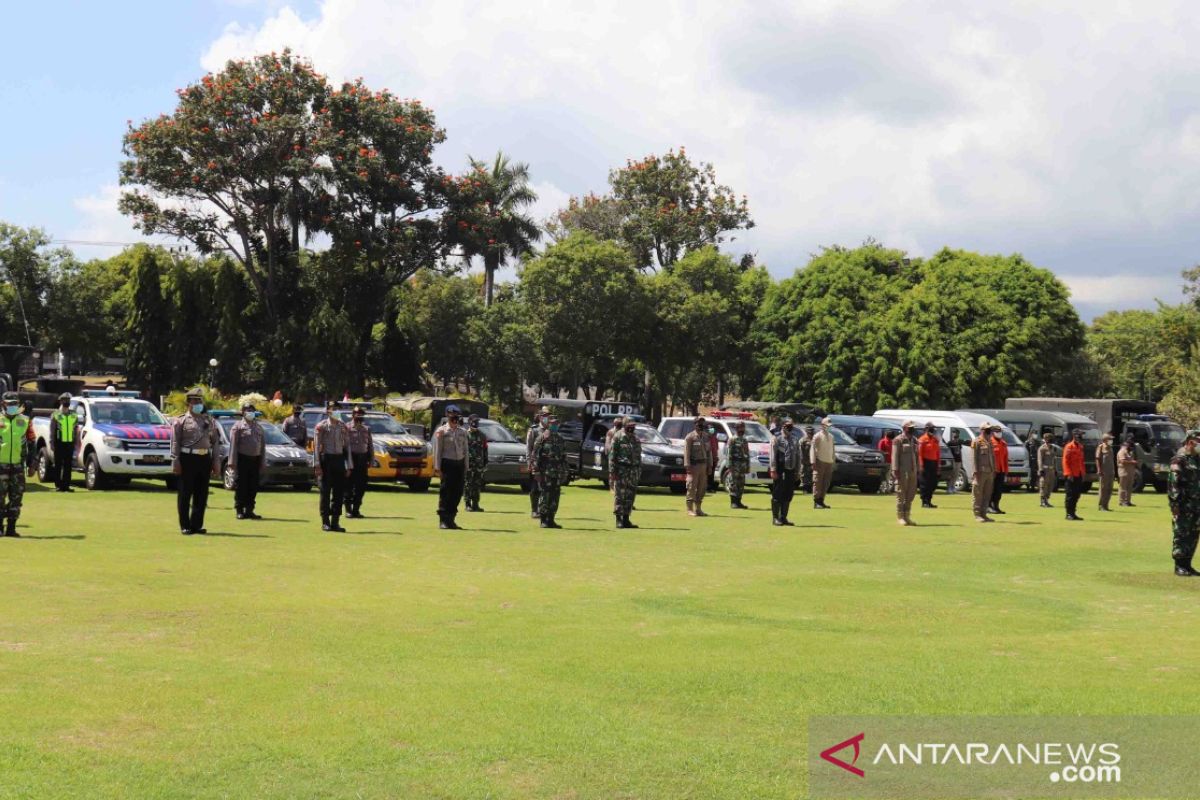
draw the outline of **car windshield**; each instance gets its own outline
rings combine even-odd
[[[289,437],[278,427],[275,424],[267,422],[259,422],[264,431],[265,444],[270,445],[282,445],[295,446],[294,441]]]
[[[832,435],[836,445],[857,445],[853,438],[837,427],[830,427],[828,429]]]
[[[648,425],[644,425],[638,424],[635,429],[635,435],[641,443],[648,443],[670,445],[670,441],[667,439],[654,428]]]
[[[136,424],[165,425],[166,421],[158,410],[150,404],[142,401],[133,402],[93,402],[89,410],[93,423],[124,425]]]
[[[1067,428],[1072,435],[1074,431],[1078,430],[1082,431],[1083,439],[1090,444],[1099,444],[1101,436],[1099,426],[1093,423],[1068,423]]]
[[[377,435],[408,436],[408,431],[399,422],[389,415],[382,414],[378,415],[368,415],[364,417],[364,423],[371,433]],[[342,415],[343,421],[350,425],[351,416],[348,412]]]
[[[1017,438],[1013,432],[1006,428],[1001,428],[1001,437],[1005,442],[1005,443],[1011,447],[1024,447],[1023,442]]]
[[[759,422],[746,421],[745,424],[745,437],[748,443],[768,443],[771,439],[770,434],[767,428]]]
[[[1176,447],[1182,446],[1185,436],[1185,431],[1181,426],[1169,423],[1157,423],[1151,425],[1156,442],[1161,445]]]
[[[502,425],[492,420],[479,420],[479,428],[489,442],[521,444],[510,431]]]

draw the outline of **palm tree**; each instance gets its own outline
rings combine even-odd
[[[468,156],[471,179],[479,182],[478,194],[479,200],[480,232],[467,247],[467,255],[482,255],[485,269],[484,294],[485,306],[492,306],[496,271],[511,258],[516,259],[530,252],[534,243],[540,240],[542,232],[538,224],[520,211],[535,202],[538,196],[529,185],[529,169],[527,164],[511,162],[502,152],[498,152],[491,166]]]

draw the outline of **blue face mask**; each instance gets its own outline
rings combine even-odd
[[[20,407],[16,405],[7,405],[5,408],[7,415],[14,416],[18,414],[20,410]]]
[[[556,423],[551,423],[549,426],[549,430],[553,431],[557,431],[559,429],[559,425]]]
[[[199,414],[204,411],[204,407],[203,403],[196,403],[191,406],[192,413]]]

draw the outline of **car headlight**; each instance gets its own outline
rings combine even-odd
[[[844,463],[852,463],[853,458],[849,454],[837,453],[836,452],[835,457],[837,462]]]
[[[123,442],[120,438],[109,436],[105,436],[102,441],[105,446],[112,449],[119,449],[123,446]]]
[[[518,458],[518,463],[527,463],[527,456],[525,455],[519,455]]]
[[[646,454],[642,454],[641,461],[643,464],[647,464],[656,465],[661,463],[661,457],[656,455]]]

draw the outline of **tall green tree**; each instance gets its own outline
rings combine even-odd
[[[491,307],[493,300],[496,271],[511,259],[518,259],[528,254],[542,235],[538,223],[522,211],[536,201],[537,195],[529,184],[528,164],[512,162],[503,152],[498,152],[490,164],[470,157],[468,173],[458,179],[459,194],[452,210],[457,238],[466,255],[482,257],[484,265],[484,305]]]
[[[131,251],[132,272],[129,290],[130,297],[129,316],[124,327],[125,339],[124,353],[126,378],[134,385],[145,387],[153,398],[165,394],[170,388],[174,374],[172,357],[173,323],[163,288],[165,270],[161,252],[140,244]]]
[[[460,381],[469,386],[475,382],[479,363],[469,331],[484,309],[476,280],[469,277],[422,273],[406,285],[400,306],[398,325],[418,346],[419,360],[423,367],[446,388]]]
[[[661,156],[652,154],[641,159],[628,161],[625,167],[609,171],[610,195],[605,197],[588,196],[571,202],[557,217],[556,226],[561,229],[586,231],[601,239],[615,239],[631,251],[639,267],[669,269],[687,252],[731,240],[733,232],[754,227],[745,196],[739,198],[729,187],[718,183],[713,165],[709,163],[693,163],[682,147]]]
[[[129,129],[124,138],[121,208],[142,231],[178,237],[195,243],[202,253],[227,252],[244,270],[264,315],[262,347],[274,357],[264,360],[268,382],[275,382],[303,341],[306,316],[294,312],[311,300],[300,296],[302,249],[315,233],[331,239],[329,258],[362,269],[372,303],[346,312],[357,337],[351,360],[361,371],[374,324],[382,319],[383,301],[390,287],[441,256],[446,246],[446,222],[438,214],[449,188],[445,174],[432,163],[432,148],[445,138],[431,111],[416,100],[401,100],[385,91],[372,91],[359,80],[334,88],[305,61],[286,51],[228,63],[224,69],[180,90],[175,111]]]

